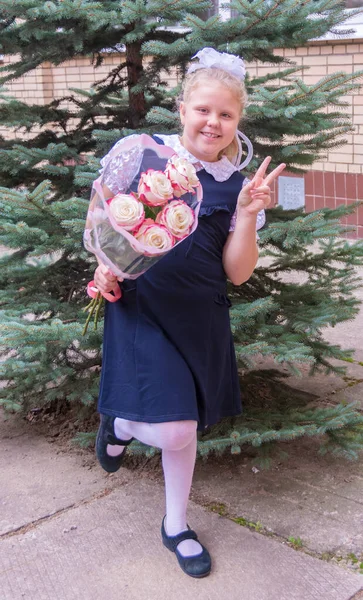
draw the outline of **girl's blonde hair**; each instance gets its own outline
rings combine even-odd
[[[213,80],[227,87],[236,97],[240,103],[241,108],[240,113],[241,119],[248,99],[244,82],[228,72],[222,69],[216,68],[201,68],[187,75],[184,81],[181,94],[178,103],[178,109],[181,101],[187,102],[192,92],[204,81],[208,81]],[[238,155],[238,146],[236,136],[231,143],[219,153],[218,158],[225,156],[232,161]]]

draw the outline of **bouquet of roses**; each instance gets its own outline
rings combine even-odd
[[[192,233],[197,227],[199,210],[202,199],[202,188],[198,179],[194,166],[185,159],[181,158],[170,147],[159,144],[145,133],[127,140],[109,153],[103,173],[93,184],[84,237],[85,247],[94,254],[118,277],[135,279],[156,263],[175,246]],[[125,178],[120,178],[120,189],[112,193],[104,180],[110,162],[127,172],[128,182],[125,189]],[[92,300],[86,308],[89,312],[85,327],[84,333],[94,313],[96,326],[101,304],[103,300],[93,281],[88,284],[87,291]],[[103,295],[107,300],[114,302],[122,296],[118,283],[112,293]]]

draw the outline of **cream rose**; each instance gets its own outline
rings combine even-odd
[[[194,223],[195,219],[194,211],[182,200],[174,200],[164,207],[162,211],[157,216],[155,221],[165,226],[172,234],[176,239],[182,239],[187,236],[190,232]]]
[[[187,160],[176,155],[169,159],[166,167],[165,172],[170,180],[173,188],[174,196],[179,197],[188,192],[190,193],[194,193],[194,188],[200,185],[194,166]]]
[[[167,228],[161,224],[157,224],[151,219],[146,219],[139,229],[134,235],[139,242],[145,245],[158,250],[167,251],[171,249],[174,245],[174,238]]]
[[[171,182],[165,173],[161,171],[156,171],[152,169],[148,169],[146,173],[142,173],[140,179],[138,187],[138,193],[141,201],[150,206],[158,206],[164,204],[174,196]]]
[[[117,224],[128,231],[133,231],[144,221],[145,215],[143,204],[136,198],[132,195],[124,194],[118,194],[109,201],[108,200],[110,211]]]

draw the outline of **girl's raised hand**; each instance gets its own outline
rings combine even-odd
[[[281,164],[268,175],[266,177],[266,170],[271,161],[271,157],[269,156],[262,163],[250,183],[243,187],[238,197],[237,206],[250,214],[256,214],[270,205],[271,201],[271,192],[270,185],[281,173],[286,167],[285,163]]]

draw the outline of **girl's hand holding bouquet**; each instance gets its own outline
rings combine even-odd
[[[112,292],[118,284],[118,281],[123,281],[123,278],[117,278],[109,269],[106,265],[100,264],[97,268],[95,272],[94,280],[95,286],[99,292],[103,295]]]
[[[91,201],[87,217],[84,241],[86,248],[96,255],[100,264],[95,273],[95,279],[88,284],[87,292],[93,299],[86,308],[89,312],[84,331],[86,331],[90,319],[95,311],[95,327],[98,318],[102,296],[111,302],[120,299],[121,293],[118,282],[126,278],[135,279],[142,274],[180,242],[191,234],[197,226],[199,209],[202,198],[202,190],[194,166],[185,159],[178,157],[172,149],[166,146],[160,145],[147,135],[143,134],[127,141],[119,148],[115,147],[109,154],[109,161],[123,154],[127,163],[129,153],[136,150],[140,155],[139,167],[131,177],[131,182],[127,189],[121,189],[111,197],[106,198],[107,183],[100,177],[93,183]]]

